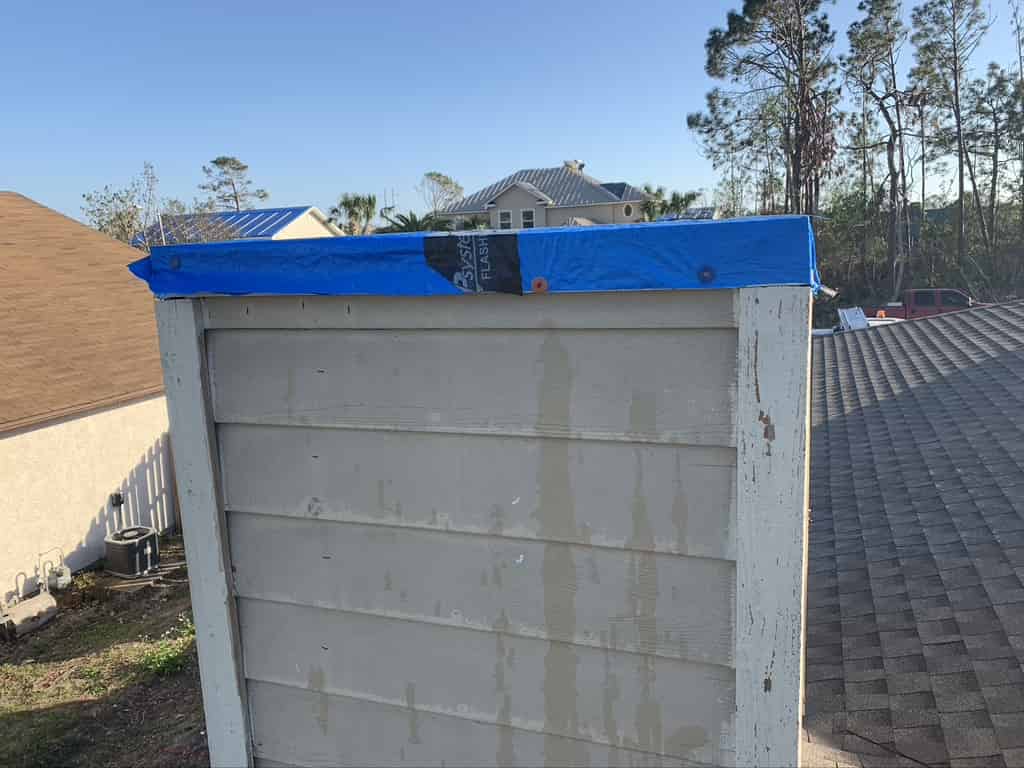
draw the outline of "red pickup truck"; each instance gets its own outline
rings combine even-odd
[[[866,317],[883,317],[905,319],[918,318],[961,310],[977,305],[969,295],[957,289],[908,289],[903,294],[903,300],[899,303],[890,303],[883,306],[865,307],[863,311]]]

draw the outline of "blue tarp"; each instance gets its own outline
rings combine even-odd
[[[273,241],[241,241],[156,247],[148,257],[129,265],[132,272],[147,282],[155,295],[162,298],[207,295],[366,295],[417,296],[499,291],[519,293],[715,289],[773,285],[806,285],[816,290],[820,287],[810,218],[801,216],[781,216],[709,222],[659,222],[646,224],[454,233],[422,233]]]

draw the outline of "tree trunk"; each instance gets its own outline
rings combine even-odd
[[[957,217],[957,248],[958,264],[962,264],[966,250],[964,204],[965,183],[964,178],[964,159],[965,149],[963,139],[960,109],[960,67],[956,51],[954,51],[953,80],[954,89],[953,94],[953,107],[957,145],[958,182]]]
[[[963,147],[963,156],[966,163],[972,190],[973,204],[981,232],[983,244],[986,254],[991,255],[991,241],[985,215],[981,205],[981,199],[978,190],[974,166],[966,147]]]
[[[993,135],[992,168],[989,195],[988,209],[989,219],[989,230],[992,248],[996,248],[997,233],[996,224],[996,215],[998,184],[999,160],[999,147],[1001,139],[1001,134],[998,119],[993,110]]]
[[[899,224],[901,232],[901,255],[904,266],[899,278],[901,284],[904,271],[910,264],[912,251],[911,244],[911,229],[909,195],[907,186],[906,153],[904,132],[902,122],[903,118],[899,94],[895,98],[894,107],[899,166],[899,191],[900,211]],[[890,78],[894,90],[897,82],[897,75],[894,49],[891,45],[888,50]],[[896,293],[901,292],[902,284],[896,286]]]
[[[886,146],[889,188],[888,254],[892,277],[892,301],[896,302],[901,294],[906,255],[903,215],[905,197],[901,200],[901,192],[905,193],[902,157],[896,157],[902,138],[899,126],[889,109],[886,95],[872,94],[889,130]]]
[[[888,251],[889,260],[892,278],[892,296],[891,301],[897,301],[900,294],[902,271],[902,229],[900,225],[898,190],[899,186],[899,177],[896,156],[896,148],[894,139],[891,135],[886,144],[887,165],[889,172]]]
[[[862,132],[861,136],[862,152],[862,220],[860,246],[861,264],[865,266],[867,262],[868,210],[869,203],[868,184],[868,163],[866,102],[866,98],[862,103]]]

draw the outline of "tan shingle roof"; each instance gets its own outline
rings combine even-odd
[[[139,252],[14,192],[0,192],[0,377],[0,434],[49,420],[161,393],[162,380],[152,298],[145,285],[132,277],[124,266],[140,256]]]

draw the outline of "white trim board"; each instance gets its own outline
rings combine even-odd
[[[175,454],[175,471],[187,562],[192,590],[192,603],[211,766],[252,766],[252,750],[238,630],[237,609],[232,582],[224,510],[220,489],[216,441],[209,405],[209,385],[201,307],[198,301],[183,299],[156,302],[156,310],[172,443]]]
[[[800,765],[800,724],[803,694],[803,640],[807,535],[810,345],[811,294],[807,287],[742,288],[739,293],[738,390],[736,411],[737,485],[736,704],[736,764],[740,766]]]

